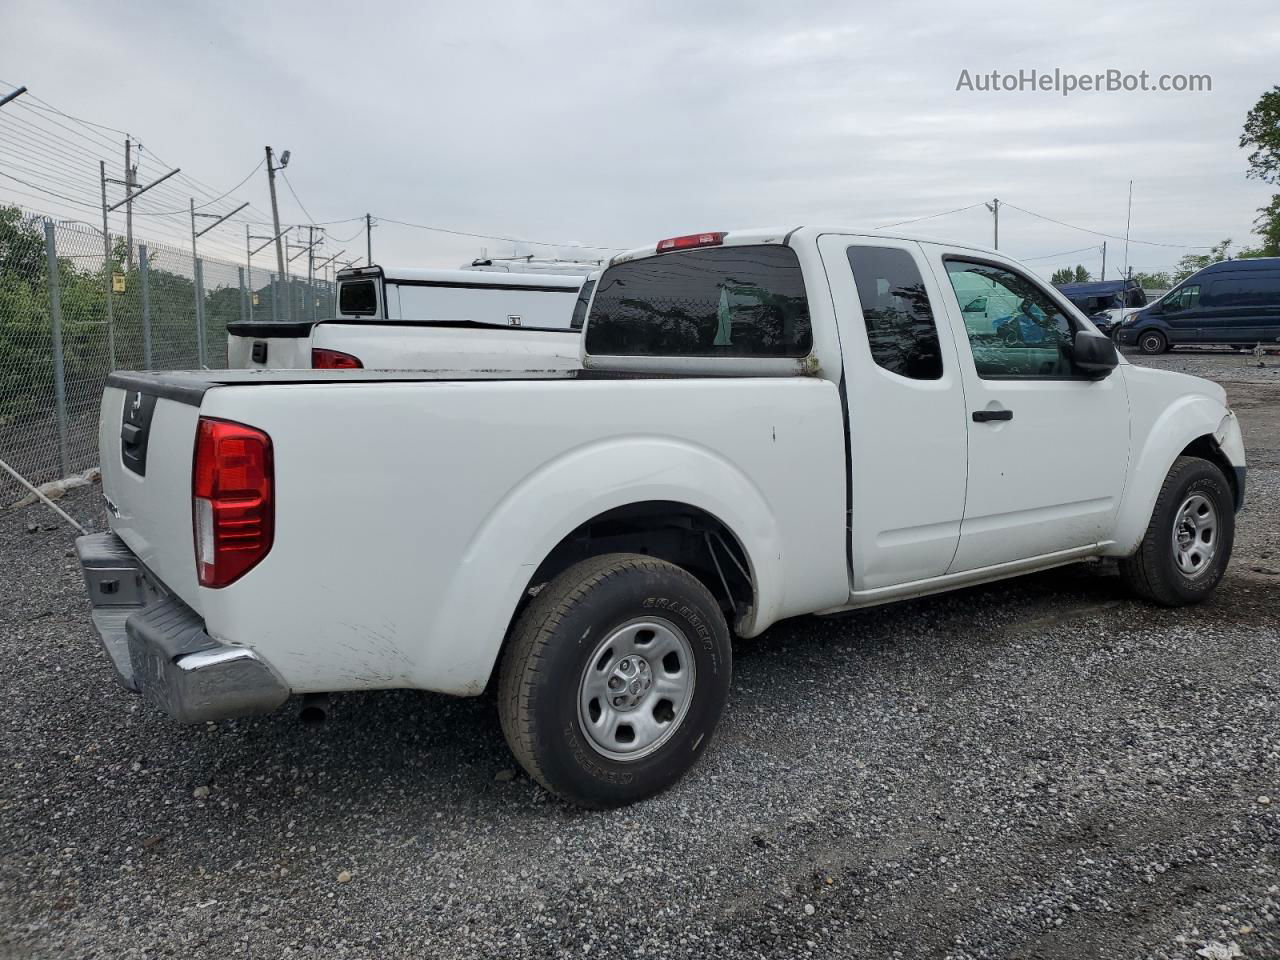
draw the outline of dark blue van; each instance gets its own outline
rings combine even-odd
[[[1136,346],[1143,353],[1158,354],[1177,344],[1228,344],[1243,349],[1260,344],[1280,347],[1280,258],[1258,258],[1220,261],[1212,264],[1187,278],[1157,302],[1124,319],[1116,338],[1121,345]]]

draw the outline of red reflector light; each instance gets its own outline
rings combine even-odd
[[[193,470],[193,526],[198,579],[201,586],[219,588],[234,582],[262,560],[272,548],[274,527],[272,442],[266,433],[239,423],[202,417],[198,421]]]
[[[727,232],[705,232],[664,239],[657,244],[656,251],[660,252],[706,246],[721,245]]]
[[[350,354],[333,350],[313,348],[311,352],[312,368],[317,369],[351,369],[364,368],[360,359]]]

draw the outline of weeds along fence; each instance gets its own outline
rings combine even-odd
[[[35,485],[77,474],[98,464],[97,422],[103,384],[111,370],[225,369],[228,322],[333,316],[333,284],[289,277],[228,262],[192,256],[190,251],[138,240],[130,250],[122,237],[112,236],[108,257],[101,231],[79,222],[55,221],[15,207],[0,207],[0,457]],[[0,471],[0,508],[20,499],[26,490]]]

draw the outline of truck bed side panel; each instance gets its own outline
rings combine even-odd
[[[536,567],[561,538],[597,513],[633,502],[673,499],[706,509],[727,524],[747,550],[760,598],[754,633],[781,617],[846,602],[844,448],[836,386],[813,378],[607,381],[507,381],[273,385],[213,389],[204,395],[202,414],[251,423],[271,434],[275,452],[277,501],[275,544],[270,554],[242,580],[222,590],[201,589],[201,609],[211,636],[257,648],[296,691],[413,686],[464,695],[482,690],[512,615]]]
[[[576,369],[580,367],[580,334],[576,331],[525,330],[515,327],[478,328],[474,326],[367,321],[335,321],[315,325],[310,345],[316,348],[341,351],[358,357],[366,369],[488,369],[518,365],[550,369]]]

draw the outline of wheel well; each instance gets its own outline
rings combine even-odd
[[[523,601],[513,616],[513,622],[535,591],[572,565],[593,556],[619,552],[649,555],[673,563],[697,577],[717,600],[731,626],[750,611],[755,593],[748,556],[732,531],[716,517],[699,508],[673,501],[647,501],[609,510],[578,526],[554,547],[532,575]]]
[[[1234,466],[1218,444],[1212,435],[1206,434],[1194,440],[1183,449],[1179,455],[1197,457],[1215,464],[1224,474],[1232,491],[1233,502],[1238,503],[1239,499],[1238,479]]]

